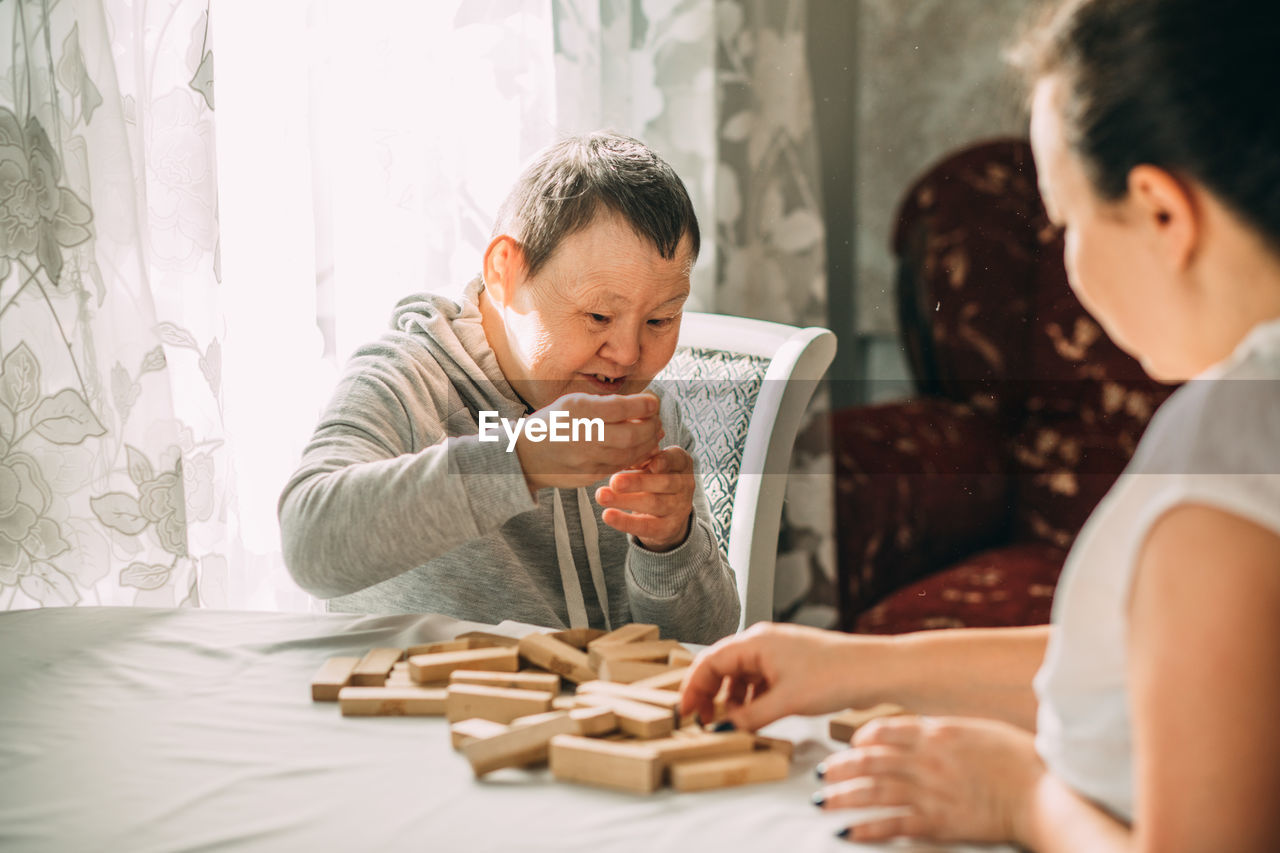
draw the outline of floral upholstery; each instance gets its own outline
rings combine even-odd
[[[1010,139],[978,144],[941,161],[909,190],[899,211],[893,249],[899,260],[899,320],[920,398],[909,402],[848,409],[834,414],[842,627],[882,633],[964,625],[1016,625],[1043,622],[1065,554],[1081,526],[1130,457],[1152,413],[1173,389],[1148,379],[1137,362],[1119,349],[1082,307],[1066,283],[1061,237],[1044,215],[1028,143]]]
[[[678,399],[684,423],[695,438],[695,463],[711,508],[713,529],[721,549],[726,555],[735,492],[751,416],[769,363],[768,359],[743,354],[680,346],[657,380],[664,392]]]

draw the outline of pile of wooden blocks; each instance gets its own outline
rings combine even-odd
[[[498,769],[548,763],[555,779],[647,794],[668,783],[678,791],[693,791],[784,779],[788,775],[793,743],[743,732],[716,730],[715,722],[679,717],[679,688],[693,655],[676,641],[660,639],[657,626],[633,623],[609,632],[581,629],[529,635],[519,640],[481,632],[463,634],[453,640],[411,647],[374,649],[362,658],[329,659],[311,682],[315,701],[337,701],[344,716],[444,716],[451,724],[452,745],[466,757],[478,778]],[[723,690],[716,705],[719,718],[727,695]],[[577,687],[570,692],[561,691],[561,678]]]

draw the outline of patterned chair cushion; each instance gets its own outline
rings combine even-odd
[[[684,423],[695,438],[695,464],[711,508],[713,529],[722,550],[726,555],[735,493],[751,416],[769,363],[768,359],[736,353],[697,348],[679,347],[670,362],[655,380],[664,393],[678,399]]]

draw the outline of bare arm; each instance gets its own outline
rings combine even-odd
[[[1009,722],[1029,731],[1035,731],[1037,702],[1030,684],[1044,657],[1051,627],[1044,625],[1018,628],[954,629],[911,633],[897,638],[897,658],[889,691],[875,701],[893,701],[918,714],[984,717]]]
[[[695,663],[684,689],[684,710],[711,714],[711,702],[725,677],[732,679],[729,717],[737,726],[753,730],[789,714],[821,714],[849,707],[864,707],[881,702],[896,702],[917,713],[985,716],[1010,722],[1030,730],[1035,726],[1035,700],[1030,681],[1042,661],[1049,631],[1047,626],[1006,629],[961,629],[924,632],[894,637],[850,635],[786,625],[761,625],[711,646]],[[743,705],[746,685],[754,685],[754,700]]]

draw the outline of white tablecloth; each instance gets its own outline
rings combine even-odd
[[[856,814],[820,812],[810,804],[814,766],[837,746],[825,737],[826,720],[789,718],[765,732],[799,741],[792,773],[785,782],[694,794],[666,791],[642,797],[553,782],[546,771],[506,770],[476,782],[465,760],[450,748],[446,722],[437,718],[342,718],[335,703],[311,703],[308,680],[327,657],[360,654],[375,646],[406,646],[482,627],[519,636],[530,628],[507,623],[495,629],[436,616],[383,617],[117,608],[76,608],[0,613],[0,849],[29,851],[325,850],[538,851],[842,851],[884,849],[840,842],[832,834]],[[892,849],[943,849],[916,845]]]

